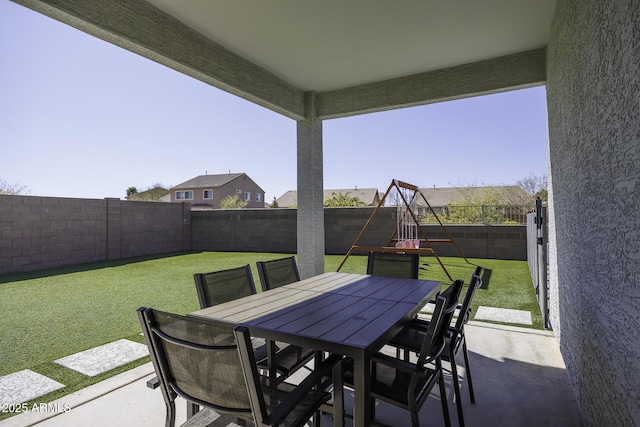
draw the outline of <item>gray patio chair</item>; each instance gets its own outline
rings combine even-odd
[[[419,270],[419,254],[397,253],[369,252],[367,264],[367,274],[390,277],[418,279]]]
[[[206,273],[198,273],[194,274],[194,279],[201,309],[205,308],[257,293],[251,270],[250,265],[248,264],[242,267],[217,271]]]
[[[472,308],[471,304],[476,291],[482,284],[480,276],[482,267],[478,266],[473,274],[462,303],[456,308],[460,310],[454,325],[450,326],[446,339],[446,346],[441,358],[450,363],[451,369],[458,416],[460,426],[464,426],[464,419],[459,379],[456,360],[461,350],[464,358],[466,376],[471,402],[475,404],[475,400],[464,327],[469,320]],[[389,344],[404,349],[406,355],[419,350],[416,343],[420,341],[429,327],[429,321],[419,319],[415,319],[391,340]]]
[[[300,277],[295,257],[291,256],[289,257],[266,261],[257,261],[257,266],[263,290],[269,290],[295,282],[300,280]]]
[[[257,266],[263,290],[269,290],[295,282],[300,280],[300,277],[295,257],[291,256],[289,257],[266,261],[257,261]],[[305,365],[314,358],[314,350],[293,345],[287,345],[278,354],[278,361],[276,369],[280,374],[286,377],[290,375]]]
[[[256,293],[256,289],[251,270],[250,265],[248,264],[242,267],[217,271],[206,273],[198,273],[194,274],[194,280],[201,310],[202,309]],[[262,360],[266,359],[268,353],[266,344],[262,341],[255,350],[257,359]],[[147,381],[147,387],[155,389],[159,385],[157,377]]]
[[[452,316],[458,301],[451,294],[448,299],[441,295],[437,297],[432,320],[426,333],[419,344],[418,358],[414,364],[382,353],[375,354],[372,359],[371,395],[374,400],[379,399],[409,411],[412,427],[419,427],[419,411],[437,383],[438,384],[443,415],[446,427],[451,426],[441,359],[441,355],[445,347],[445,337]],[[346,360],[345,365],[344,384],[353,387],[353,381],[352,360]],[[371,401],[372,419],[375,419],[375,402]]]
[[[246,264],[245,266],[236,268],[214,271],[206,273],[198,273],[194,274],[194,279],[201,310],[202,309],[230,301],[257,293],[250,265]],[[257,361],[262,361],[266,360],[268,353],[267,344],[262,340],[254,349]]]
[[[205,273],[194,274],[194,278],[201,308],[205,308],[257,293],[250,265],[248,264],[242,267]],[[286,377],[299,368],[300,351],[298,347],[289,348],[290,346],[274,344],[276,352],[274,369]],[[259,340],[260,344],[256,345],[254,349],[256,359],[259,367],[266,370],[268,366],[268,348],[264,340]]]
[[[285,382],[275,381],[258,373],[248,330],[229,323],[177,315],[142,307],[137,312],[166,405],[166,427],[173,427],[175,423],[175,399],[180,396],[192,404],[204,408],[192,414],[185,425],[194,426],[206,426],[216,417],[216,413],[222,415],[220,423],[216,420],[215,425],[225,425],[230,421],[250,422],[258,426],[302,426],[313,417],[319,423],[319,408],[331,398],[331,393],[316,388],[322,379],[339,373],[341,357],[336,355],[326,359],[297,386]],[[342,390],[336,390],[336,399],[342,399]]]

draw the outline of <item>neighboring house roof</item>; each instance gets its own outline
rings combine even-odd
[[[512,205],[525,205],[532,204],[534,199],[519,186],[477,186],[475,187],[422,188],[419,189],[432,207],[441,207],[466,198],[473,200],[482,198],[488,193],[492,195],[496,195],[499,204]],[[335,194],[341,193],[350,197],[357,197],[368,205],[373,206],[378,204],[380,199],[384,193],[374,188],[359,188],[355,189],[327,189],[323,190],[323,199],[328,200]],[[289,190],[276,200],[279,207],[288,207],[297,206],[297,191],[293,190]],[[422,197],[418,196],[417,200],[419,205],[425,205]]]
[[[220,187],[231,182],[236,179],[247,175],[244,173],[228,173],[230,174],[201,175],[172,187],[172,189],[188,189],[193,188]]]
[[[288,207],[297,206],[297,191],[293,190],[289,190],[281,196],[275,200],[278,205],[278,207],[283,207],[281,208]]]
[[[525,205],[533,203],[533,197],[526,192],[519,186],[481,186],[477,187],[461,187],[439,188],[420,188],[420,190],[432,207],[436,207],[446,206],[450,203],[462,200],[466,198],[472,199],[479,199],[488,193],[497,196],[499,204],[514,205]],[[418,196],[418,205],[424,205],[422,198]]]
[[[374,206],[378,204],[380,195],[378,189],[374,188],[356,188],[352,189],[327,189],[323,190],[323,201],[332,198],[334,193],[337,194],[341,193],[350,197],[356,197],[367,205]],[[276,201],[279,207],[288,207],[297,206],[297,191],[293,190],[289,190],[279,198]]]
[[[170,195],[170,191],[162,187],[157,187],[144,191],[136,193],[126,197],[127,200],[132,201],[162,201],[161,199],[166,196]]]

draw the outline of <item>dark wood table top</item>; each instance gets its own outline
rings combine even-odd
[[[364,349],[374,353],[400,329],[403,322],[410,319],[431,299],[441,290],[439,282],[344,273],[326,273],[302,281],[197,311],[193,315],[229,321],[249,327],[253,335],[326,351],[349,355]]]
[[[327,273],[271,290],[200,310],[190,315],[228,321],[249,327],[252,336],[278,341],[352,357],[354,361],[354,426],[363,427],[370,425],[370,358],[377,352],[425,305],[440,292],[441,286],[439,282],[343,273]],[[334,416],[334,423],[338,422]]]

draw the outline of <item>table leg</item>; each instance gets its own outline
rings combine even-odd
[[[344,427],[344,395],[343,372],[343,368],[344,357],[340,362],[335,365],[332,371],[332,375],[334,384],[334,393],[333,422],[334,427]]]
[[[363,352],[354,358],[354,405],[353,414],[354,418],[353,423],[354,427],[366,427],[371,425],[371,402],[370,393],[371,381],[370,366],[371,358]]]
[[[277,347],[275,341],[271,340],[266,340],[268,357],[267,359],[269,375],[272,379],[277,377],[276,364],[276,351]]]

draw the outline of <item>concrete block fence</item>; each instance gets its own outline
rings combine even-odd
[[[130,202],[117,199],[83,199],[0,195],[0,274],[16,273],[109,260],[189,250],[191,238],[191,221],[189,207],[182,204],[163,204],[151,202]]]
[[[251,210],[244,209],[232,211],[216,210],[192,212],[192,250],[231,251],[250,251],[296,253],[296,209],[273,209]],[[448,225],[445,232],[439,225],[428,225],[422,227],[427,237],[435,239],[444,239],[451,235],[465,256],[472,258],[483,258],[517,260],[527,260],[526,233],[526,225]],[[327,254],[345,254],[358,236],[373,212],[374,208],[335,208],[325,209],[325,250]],[[397,221],[395,208],[382,208],[375,217],[360,240],[360,245],[367,246],[385,245],[393,234]],[[454,245],[433,243],[433,247],[440,256],[460,256]]]
[[[140,256],[193,250],[198,251],[242,251],[296,253],[297,223],[295,209],[255,209],[192,211],[187,204],[177,203],[138,202],[115,199],[83,199],[0,195],[0,275]],[[526,226],[503,226],[473,225],[469,226],[448,226],[447,229],[467,257],[526,260]],[[333,208],[325,210],[325,244],[327,254],[346,254],[373,212],[373,207],[362,208]],[[396,208],[382,208],[371,223],[361,241],[361,245],[383,245],[389,240],[396,224]],[[431,238],[446,238],[439,226],[424,226],[426,234]],[[436,249],[441,256],[459,256],[454,246],[438,245]]]

